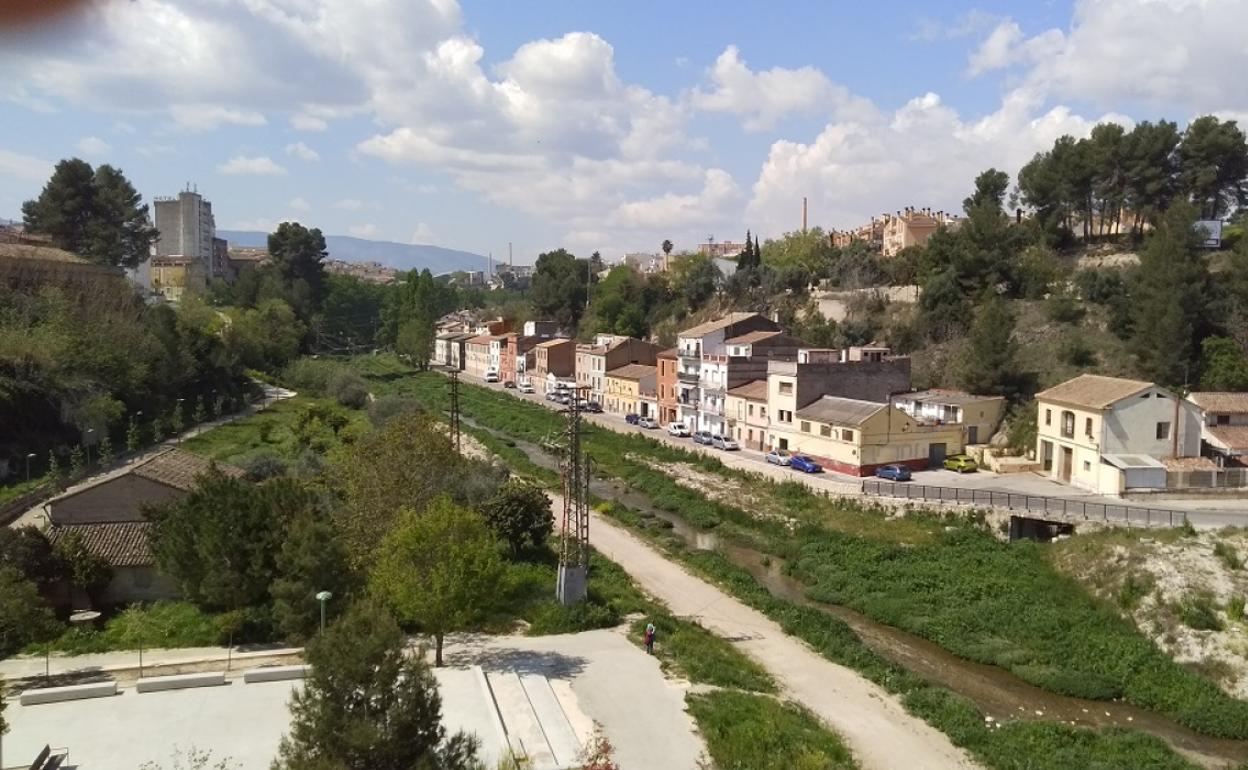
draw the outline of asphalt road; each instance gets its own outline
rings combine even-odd
[[[1152,501],[1125,500],[1081,491],[1034,473],[1000,474],[984,470],[966,474],[938,469],[914,472],[911,484],[1028,495],[1068,501],[1180,511],[1198,528],[1216,528],[1228,526],[1248,526],[1248,498],[1178,499],[1159,499]],[[729,466],[783,480],[795,480],[817,491],[838,494],[861,494],[862,478],[828,471],[813,476],[766,463],[763,452],[749,449],[727,452],[696,444],[689,438],[677,438],[669,435],[665,428],[643,429],[626,423],[622,415],[602,413],[585,413],[583,418],[599,426],[622,432],[642,433],[653,439],[688,450],[713,455]],[[461,378],[465,381],[501,390],[510,395],[556,410],[565,408],[537,394],[525,394],[493,384],[487,384],[480,378],[461,371]]]

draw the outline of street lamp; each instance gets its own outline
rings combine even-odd
[[[178,398],[176,399],[178,414],[178,420],[177,422],[185,427],[183,421],[185,418],[183,410],[183,406],[184,398]],[[180,445],[181,432],[179,432],[175,437],[175,445]]]
[[[91,465],[90,450],[90,436],[95,433],[94,429],[88,428],[84,435],[84,440],[86,455],[86,465],[88,469]]]
[[[29,483],[30,479],[30,461],[35,457],[35,453],[28,453],[25,458],[26,470],[26,482]]]
[[[326,609],[326,602],[332,598],[332,593],[328,591],[320,591],[314,596],[320,604],[320,630],[323,635],[325,629]]]

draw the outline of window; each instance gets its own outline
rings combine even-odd
[[[1088,437],[1093,435],[1093,419],[1089,417],[1085,419],[1085,433]]]
[[[1166,421],[1164,422],[1158,422],[1156,425],[1156,439],[1163,440],[1170,438],[1170,422]]]
[[[1075,431],[1075,416],[1073,412],[1069,411],[1063,411],[1062,414],[1061,436],[1068,438],[1073,438]]]
[[[1052,410],[1046,408],[1045,413],[1045,425],[1050,427],[1051,423],[1051,416]]]
[[[748,408],[748,415],[751,417],[755,416],[754,415],[754,405],[749,403]]]
[[[824,437],[831,437],[832,431],[831,427],[826,425],[820,425],[820,435]]]
[[[792,421],[792,411],[780,410],[779,409],[778,418],[780,422],[791,423]]]
[[[1083,461],[1083,470],[1086,472],[1090,472],[1091,468],[1091,463],[1087,460]]]
[[[766,407],[764,406],[760,406],[760,418],[765,419],[767,418]]]
[[[842,429],[840,438],[844,441],[854,441],[854,434],[852,430]]]
[[[1221,414],[1216,416],[1216,425],[1230,425],[1230,415],[1225,414]]]
[[[781,382],[779,385],[779,393],[782,395],[792,395],[793,391],[793,382]]]
[[[802,432],[809,433],[811,432],[810,427],[810,423],[807,421],[802,421],[800,424],[800,429]]]

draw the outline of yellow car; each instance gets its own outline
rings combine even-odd
[[[965,455],[954,455],[945,459],[944,464],[945,469],[952,470],[960,473],[975,472],[978,466],[975,460]]]

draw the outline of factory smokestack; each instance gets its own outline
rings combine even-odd
[[[802,231],[803,233],[807,231],[807,216],[808,208],[807,203],[807,199],[804,195],[803,199],[802,212]]]

